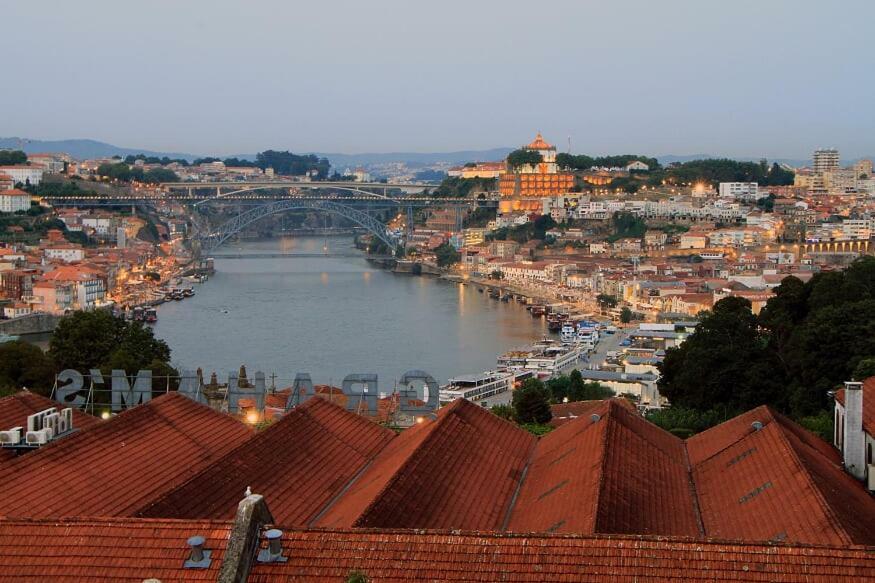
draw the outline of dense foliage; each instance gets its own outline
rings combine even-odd
[[[434,250],[438,267],[445,268],[457,263],[461,260],[461,255],[450,243],[443,243]]]
[[[522,149],[518,149],[511,152],[507,157],[507,162],[510,167],[515,169],[527,165],[536,165],[542,162],[543,159],[540,153],[534,150]]]
[[[158,374],[167,374],[171,351],[165,341],[155,338],[152,330],[138,322],[128,322],[102,310],[76,312],[61,319],[51,339],[48,354],[52,359],[58,371],[69,368],[84,371],[97,368],[103,370],[122,369],[132,375],[141,369],[151,369]]]
[[[522,386],[513,392],[512,403],[515,421],[520,424],[544,424],[550,421],[552,414],[550,408],[550,392],[540,380],[529,378],[523,382]]]
[[[474,178],[466,179],[459,177],[445,177],[432,194],[436,197],[447,198],[463,198],[468,197],[475,192],[487,192],[495,190],[497,181],[493,178]]]
[[[711,311],[703,312],[695,332],[679,347],[669,349],[661,366],[660,391],[676,406],[703,412],[722,407],[734,414],[766,403],[799,419],[817,417],[832,406],[828,393],[846,381],[875,371],[870,359],[875,358],[875,257],[864,257],[854,262],[847,270],[818,273],[805,283],[793,276],[785,278],[759,315],[754,315],[747,299],[730,297],[717,302]]]
[[[511,227],[503,227],[492,232],[487,235],[487,240],[511,240],[521,244],[534,240],[542,241],[546,239],[546,232],[554,228],[558,225],[550,215],[541,215],[538,218],[523,225]]]
[[[54,379],[54,366],[51,359],[37,346],[21,341],[12,341],[0,344],[0,395],[10,394],[24,388],[46,396],[50,395]]]
[[[612,214],[611,223],[614,233],[607,239],[612,242],[624,238],[642,238],[647,230],[646,222],[641,218],[632,213],[623,211]]]
[[[129,182],[133,181],[154,184],[177,181],[179,178],[173,171],[163,168],[156,168],[145,171],[141,167],[131,166],[123,162],[116,163],[105,163],[100,165],[97,170],[97,174],[112,180],[116,180],[120,182]]]
[[[268,150],[257,154],[256,159],[256,165],[263,169],[272,168],[277,175],[302,176],[315,170],[317,179],[323,179],[329,174],[330,164],[327,158],[320,158],[313,154],[303,155],[297,155],[287,151],[278,151]]]
[[[174,163],[184,166],[188,166],[190,164],[187,160],[180,158],[170,158],[166,156],[160,157],[152,156],[148,156],[144,154],[139,154],[135,155],[129,155],[124,158],[125,164],[133,165],[136,161],[141,160],[146,164],[155,164],[168,165]]]
[[[715,185],[720,182],[757,182],[761,185],[792,185],[794,180],[794,173],[781,167],[776,162],[769,166],[766,160],[762,160],[758,163],[752,162],[744,162],[728,159],[701,159],[687,162],[671,166],[666,170],[664,178],[668,183],[681,184],[703,182]]]
[[[0,150],[0,165],[21,165],[27,163],[27,156],[24,151],[16,150]]]
[[[566,153],[561,153],[557,155],[556,161],[559,167],[575,170],[587,170],[594,167],[621,168],[634,161],[641,161],[649,166],[649,171],[653,171],[661,168],[659,161],[655,158],[638,155],[627,154],[621,155],[593,157],[586,155],[574,155]]]
[[[564,375],[548,380],[546,386],[550,393],[551,398],[554,403],[571,402],[606,399],[615,395],[614,391],[596,382],[585,382],[582,377],[581,373],[575,369],[568,375]]]

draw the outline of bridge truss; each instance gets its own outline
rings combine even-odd
[[[303,210],[313,210],[325,212],[345,218],[355,223],[369,232],[394,250],[398,246],[399,242],[395,236],[387,229],[386,225],[367,213],[349,206],[328,200],[307,199],[284,199],[262,205],[243,212],[224,223],[215,231],[200,237],[202,249],[207,250],[212,250],[217,248],[250,225],[266,217],[285,212]]]

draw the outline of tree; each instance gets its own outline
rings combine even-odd
[[[0,150],[0,166],[11,165],[22,165],[27,163],[27,156],[25,152],[20,150]]]
[[[434,250],[438,267],[445,268],[459,262],[461,258],[460,254],[450,243],[443,243]]]
[[[860,360],[853,374],[853,379],[857,381],[862,381],[874,376],[875,376],[875,358],[866,358]]]
[[[162,168],[154,168],[146,172],[143,177],[143,182],[154,184],[166,182],[174,182],[179,180],[178,174],[168,169]]]
[[[621,211],[613,213],[611,221],[615,233],[608,240],[613,241],[624,238],[642,238],[647,230],[647,226],[644,220],[631,212]]]
[[[624,306],[621,310],[620,315],[620,321],[625,324],[631,322],[633,318],[633,314],[630,308]]]
[[[76,312],[61,319],[50,342],[49,354],[59,370],[69,368],[84,372],[93,369],[110,370],[114,368],[133,374],[142,369],[151,369],[159,363],[169,364],[171,351],[165,341],[155,338],[152,330],[138,322],[127,322],[103,310]]]
[[[503,404],[499,404],[497,405],[493,405],[490,409],[491,412],[497,416],[509,421],[514,421],[514,417],[515,413],[514,409],[511,405]]]
[[[51,394],[54,378],[54,365],[50,357],[45,354],[39,347],[22,341],[17,340],[0,344],[0,394],[17,392],[23,388],[27,388],[34,392],[47,396]]]
[[[767,342],[747,299],[731,296],[718,301],[711,312],[703,312],[695,332],[679,347],[669,348],[663,361],[659,366],[661,377],[658,382],[660,391],[673,405],[705,410],[721,405],[736,411],[744,411],[762,404],[772,404],[781,408],[787,405],[786,384],[776,358],[767,348]]]
[[[507,157],[507,162],[510,167],[516,169],[526,165],[530,165],[534,166],[541,163],[543,159],[540,153],[534,150],[523,149],[519,149],[511,152]]]
[[[549,401],[549,392],[541,380],[531,378],[526,380],[520,388],[514,391],[512,402],[517,422],[521,424],[546,424],[552,417]]]
[[[602,309],[608,309],[616,307],[618,303],[617,296],[601,293],[596,296],[596,300]]]
[[[262,169],[273,168],[277,175],[301,176],[314,172],[317,179],[324,179],[328,174],[330,167],[330,162],[325,158],[320,158],[312,154],[304,155],[297,155],[287,151],[279,151],[267,150],[256,155],[256,165]]]

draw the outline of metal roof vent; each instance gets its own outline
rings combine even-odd
[[[751,425],[751,426],[754,430],[755,431],[760,431],[763,427],[763,423],[759,421],[754,421]]]
[[[592,414],[590,418],[593,423],[594,423],[598,422],[601,418],[599,414]]]
[[[211,551],[203,548],[205,541],[204,536],[196,535],[188,538],[187,543],[190,547],[190,553],[189,557],[184,563],[184,568],[203,569],[209,568],[211,563]]]
[[[270,529],[265,532],[265,537],[268,542],[268,547],[259,551],[256,561],[263,563],[287,562],[287,557],[282,556],[282,542],[281,544],[282,531],[278,529]]]

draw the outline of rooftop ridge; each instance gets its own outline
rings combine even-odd
[[[352,524],[358,525],[362,518],[368,515],[391,488],[398,483],[405,470],[413,464],[413,460],[422,449],[429,443],[434,440],[438,429],[466,403],[470,403],[466,399],[460,398],[455,400],[448,406],[439,410],[435,420],[421,430],[429,432],[425,438],[406,456],[404,460],[393,473],[383,486],[372,498]]]
[[[819,486],[813,479],[804,460],[800,457],[799,453],[787,437],[785,433],[785,428],[777,422],[773,424],[780,440],[790,452],[791,459],[793,459],[796,466],[800,469],[804,479],[810,486],[822,510],[826,516],[829,522],[837,532],[845,544],[854,543],[853,538],[833,510],[832,505],[828,502]]]
[[[768,416],[765,420],[769,425],[773,422],[777,422],[774,411],[767,405],[761,405],[749,411],[733,417],[715,426],[711,427],[700,433],[683,440],[684,448],[689,458],[689,450],[688,446],[691,441],[699,438],[703,438],[711,432],[715,433],[718,428],[722,427],[734,422],[737,423],[739,418],[761,410],[766,412]],[[715,457],[745,438],[752,432],[750,430],[740,437],[727,443],[724,447],[712,453],[707,457],[700,460],[691,466],[694,467],[702,464]]]

